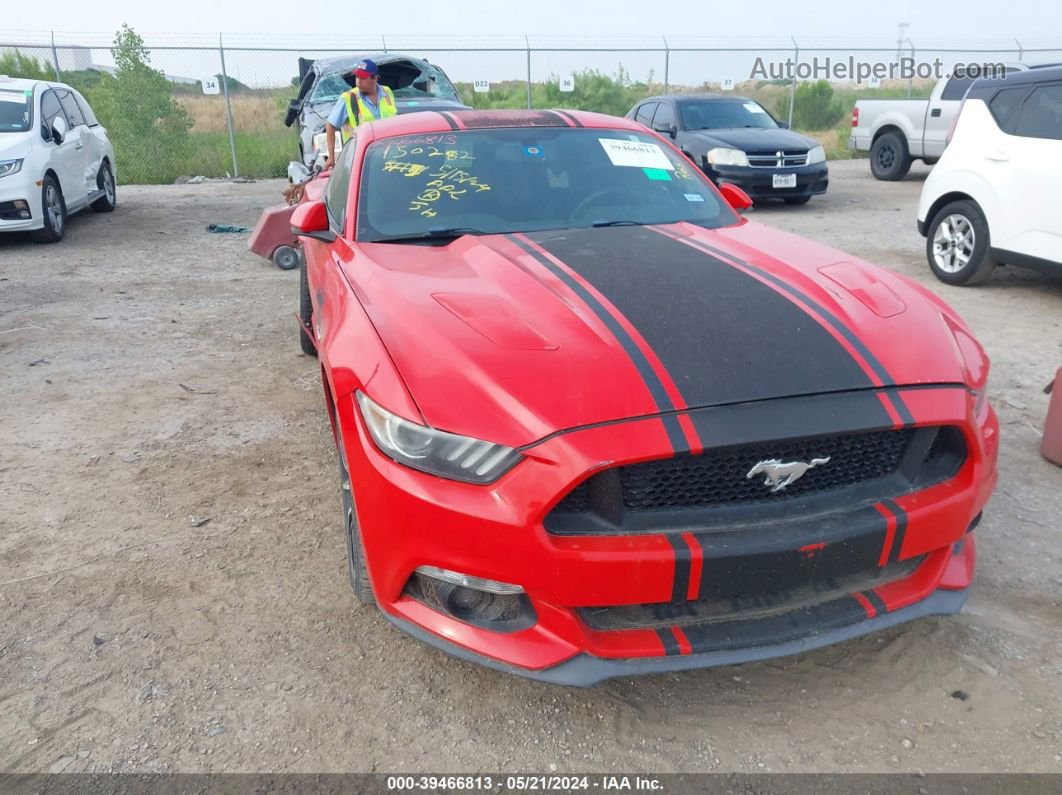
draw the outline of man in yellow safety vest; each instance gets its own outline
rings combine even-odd
[[[325,126],[327,150],[327,158],[324,168],[331,168],[335,162],[335,135],[338,129],[341,133],[344,144],[359,123],[392,117],[397,113],[393,92],[390,88],[379,84],[379,70],[377,64],[368,58],[357,64],[348,74],[353,74],[356,79],[356,88],[343,92],[329,116]]]

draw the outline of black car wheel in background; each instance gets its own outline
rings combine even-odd
[[[626,115],[653,130],[674,140],[677,146],[693,160],[715,184],[735,184],[754,199],[781,198],[790,204],[804,204],[813,196],[825,193],[828,187],[828,170],[824,149],[816,140],[794,132],[779,123],[756,101],[742,97],[716,94],[658,96],[643,100]]]

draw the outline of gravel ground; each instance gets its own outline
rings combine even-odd
[[[949,300],[969,322],[994,360],[990,392],[1002,421],[1001,482],[978,531],[980,566],[974,593],[961,615],[919,622],[819,651],[769,663],[610,682],[588,690],[568,690],[514,678],[449,658],[393,630],[375,610],[356,607],[346,579],[337,472],[314,360],[298,355],[294,314],[298,277],[248,253],[245,236],[206,234],[208,222],[253,225],[261,208],[279,198],[281,182],[122,187],[116,213],[72,218],[65,243],[45,247],[8,235],[0,243],[0,772],[500,771],[1062,771],[1062,610],[1062,552],[1055,523],[1062,512],[1062,473],[1036,452],[1049,398],[1041,391],[1062,361],[1062,279],[1004,270],[985,288],[949,288],[930,276],[914,221],[924,166],[899,183],[875,182],[863,161],[835,163],[830,193],[804,207],[757,207],[754,219],[802,233],[912,276]]]

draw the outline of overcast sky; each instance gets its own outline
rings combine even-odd
[[[872,37],[895,38],[897,22],[910,22],[910,38],[955,39],[1062,39],[1062,4],[1054,0],[970,0],[938,3],[925,0],[892,0],[884,4],[863,0],[821,3],[768,0],[740,3],[714,3],[703,0],[670,0],[666,2],[539,0],[524,3],[465,0],[461,2],[372,3],[257,0],[184,0],[168,3],[148,3],[143,0],[110,0],[100,3],[81,0],[50,0],[42,5],[6,0],[0,22],[3,31],[44,30],[111,32],[125,22],[145,33],[199,33],[216,32],[278,35],[284,31],[306,35],[325,30],[334,37],[347,29],[352,34],[466,36],[529,34],[549,34],[582,37],[652,35]]]

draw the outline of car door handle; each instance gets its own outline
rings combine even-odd
[[[80,142],[76,144],[75,144],[74,148],[79,151],[83,149],[84,148],[84,144]]]
[[[941,108],[935,108],[931,110],[930,115],[933,117],[940,117],[942,113],[942,112]]]
[[[985,155],[986,159],[998,162],[1004,162],[1009,160],[1009,154],[1000,150],[996,150]]]

